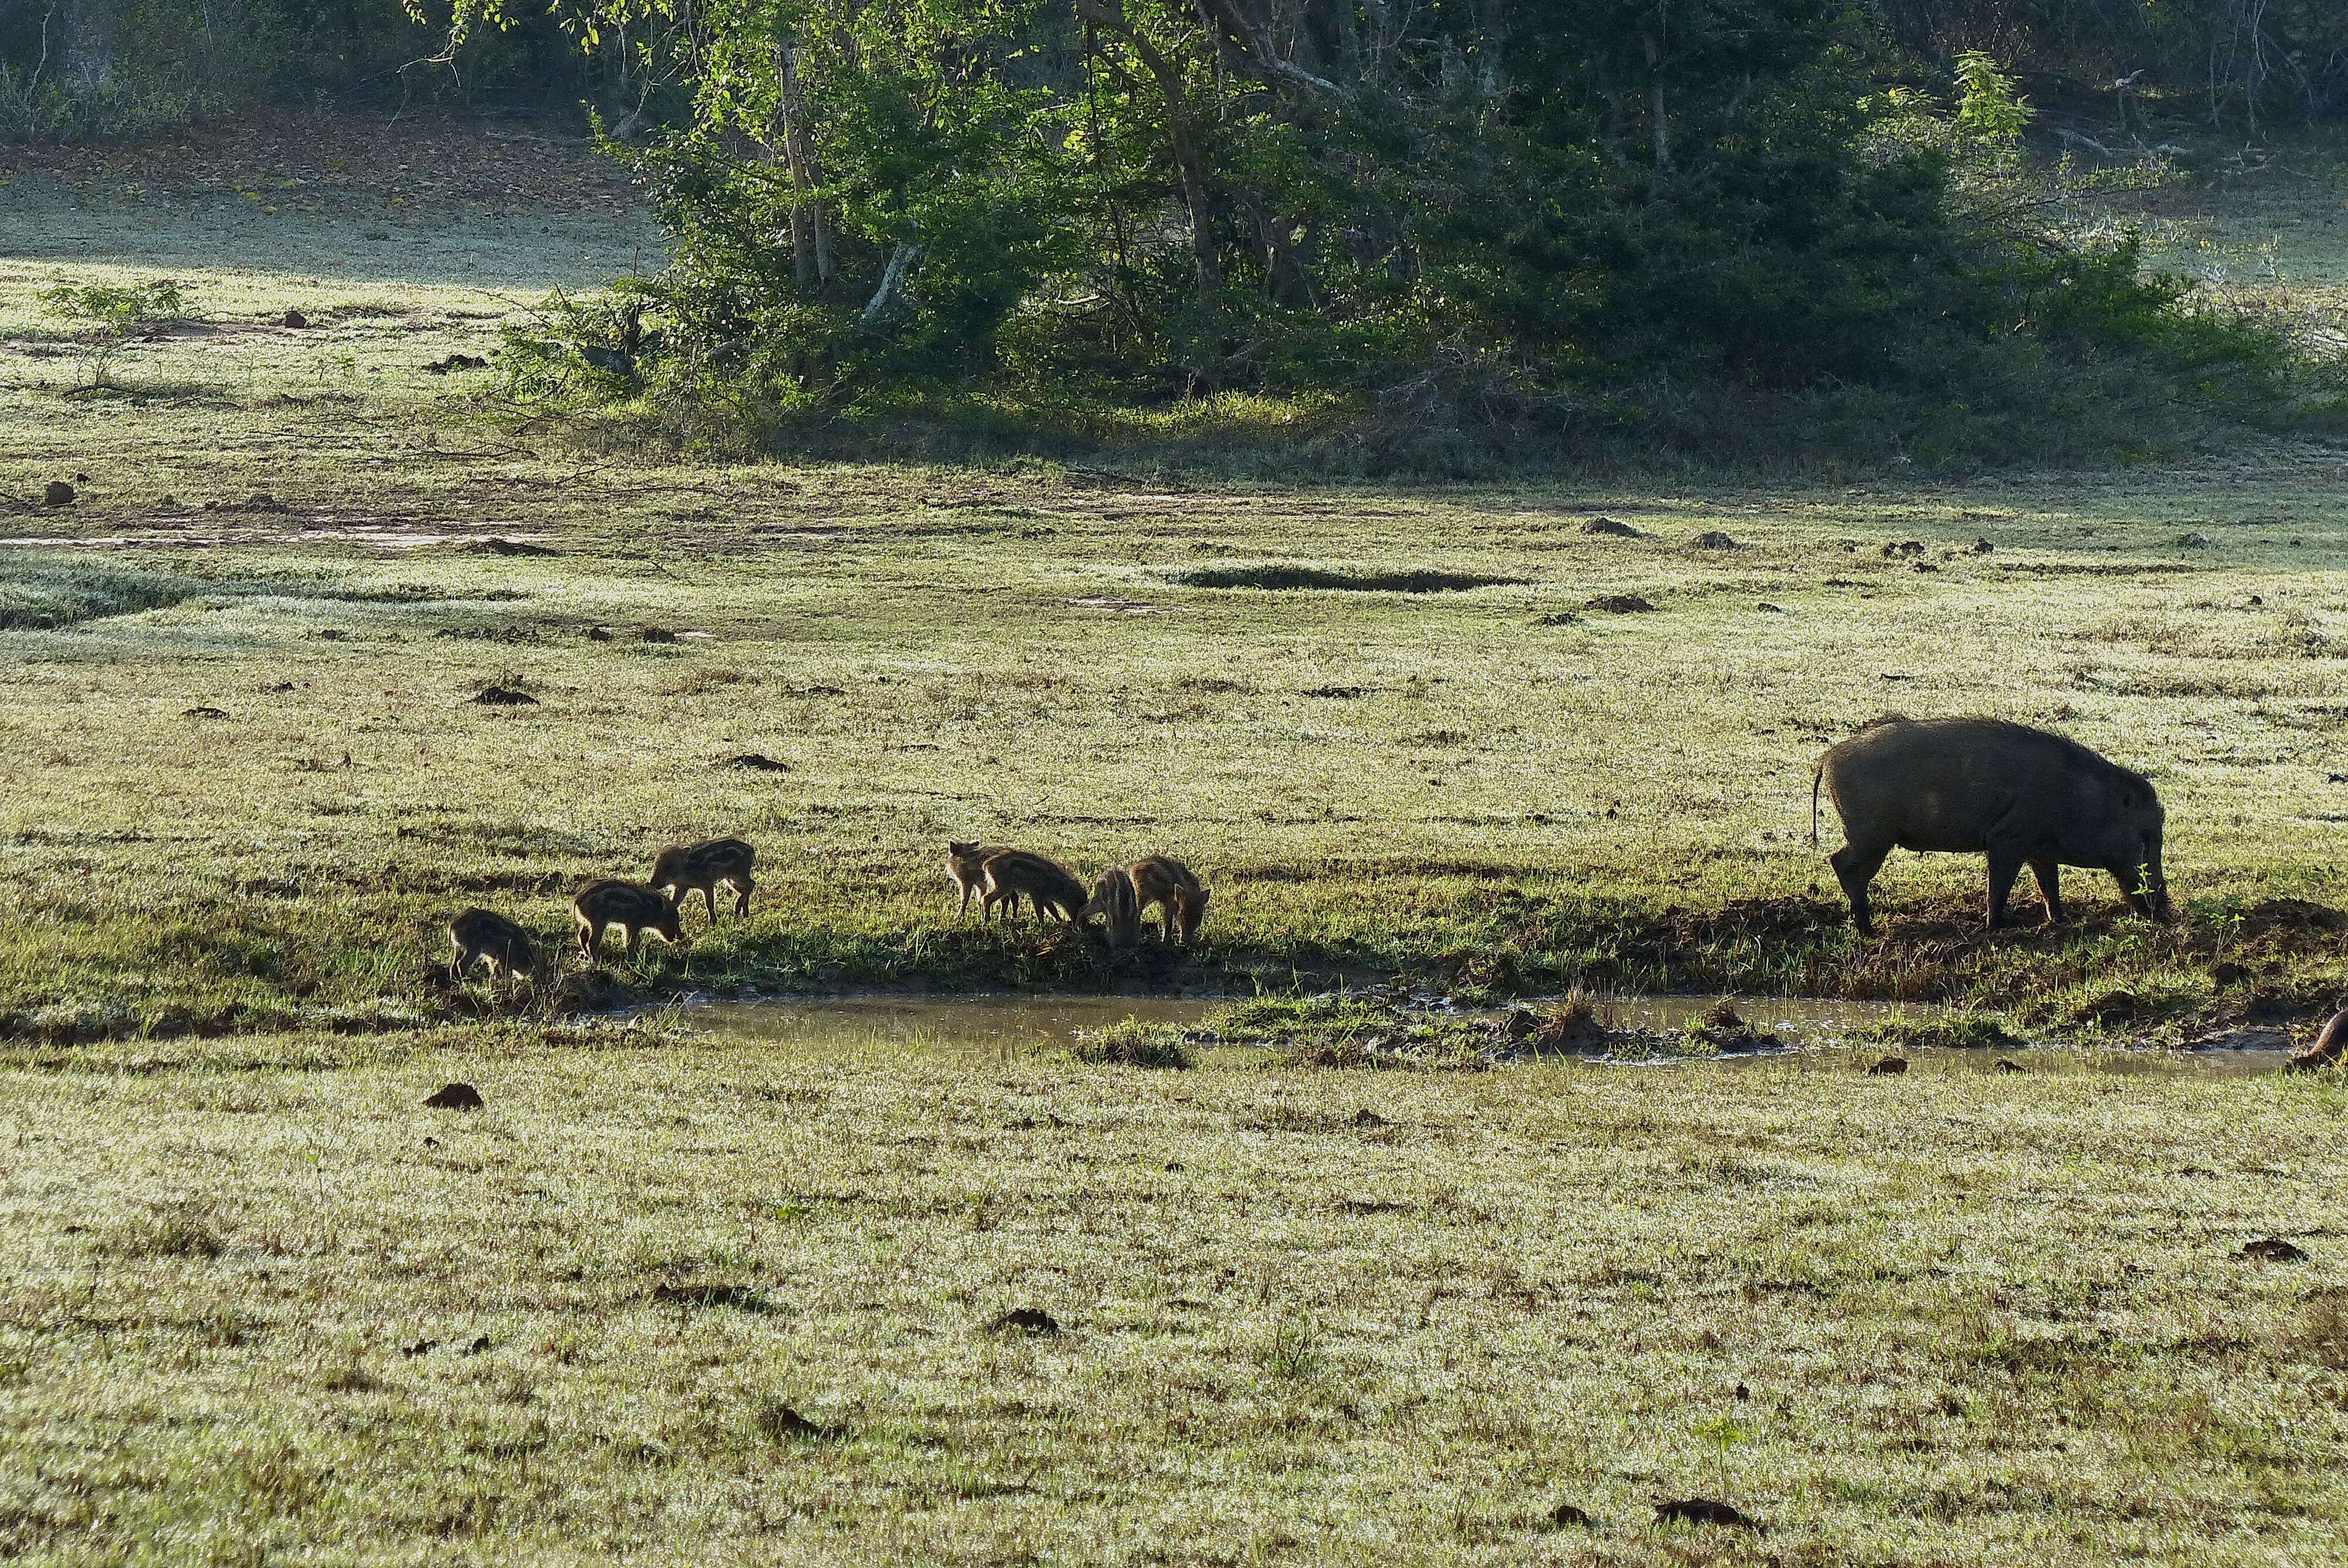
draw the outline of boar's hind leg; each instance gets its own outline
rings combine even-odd
[[[1828,857],[1852,910],[1854,925],[1861,936],[1874,935],[1868,888],[1889,852],[1888,847],[1863,850],[1849,843]]]
[[[2033,859],[2029,864],[2044,898],[2048,923],[2058,925],[2064,918],[2059,886],[2059,864],[2051,858]]]

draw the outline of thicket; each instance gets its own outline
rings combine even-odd
[[[1358,0],[706,0],[648,45],[644,65],[691,83],[693,113],[633,156],[676,240],[673,267],[590,303],[560,302],[556,330],[511,345],[517,390],[630,395],[753,433],[950,415],[1065,429],[1089,410],[1268,394],[1381,462],[1440,469],[1658,436],[1713,456],[1782,452],[1788,439],[1937,458],[2144,442],[2194,406],[2255,404],[2272,390],[2275,346],[2242,327],[2187,308],[2181,284],[2142,278],[2131,246],[2065,244],[2009,200],[2027,108],[1992,61],[1966,56],[1949,95],[1873,89],[1866,38],[1831,0],[1487,0],[1408,8]],[[584,0],[560,12],[584,36],[647,15],[633,0]]]
[[[703,5],[685,0],[600,7],[609,26],[562,26],[563,5],[510,5],[495,27],[467,29],[451,49],[447,6],[420,0],[20,0],[0,6],[0,137],[131,134],[261,103],[317,100],[574,108],[587,99],[616,114],[681,109],[681,98],[659,101],[634,68],[643,43],[662,46],[690,36]],[[1859,0],[1859,29],[1878,73],[1950,72],[1964,54],[1985,53],[2023,76],[2038,91],[2113,121],[2204,122],[2241,132],[2348,117],[2348,5],[2323,0]],[[1666,1],[1612,8],[1632,33],[1669,26],[1675,6]],[[1266,37],[1283,58],[1290,45],[1276,15]],[[591,47],[573,46],[592,29]]]

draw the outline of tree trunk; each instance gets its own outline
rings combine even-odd
[[[1664,87],[1660,66],[1663,52],[1663,41],[1654,35],[1642,33],[1641,37],[1653,79],[1651,88],[1651,137],[1655,163],[1658,169],[1667,170],[1672,167]]]
[[[802,289],[831,283],[837,275],[828,222],[821,201],[812,192],[819,181],[807,144],[805,107],[797,68],[795,42],[787,38],[778,45],[778,68],[782,108],[783,147],[794,193],[791,219],[796,283]]]
[[[911,269],[919,260],[924,249],[921,243],[907,241],[899,242],[886,266],[880,285],[860,315],[860,325],[873,325],[883,318],[901,294]]]
[[[1168,136],[1184,201],[1191,220],[1194,259],[1200,305],[1208,306],[1223,287],[1223,277],[1214,245],[1210,196],[1187,109],[1187,101],[1179,73],[1160,51],[1103,0],[1076,0],[1076,15],[1127,39],[1156,81],[1166,106]]]
[[[1504,0],[1482,0],[1479,86],[1487,98],[1498,98],[1507,91],[1508,84],[1505,60],[1506,18]]]

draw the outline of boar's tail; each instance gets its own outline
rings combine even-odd
[[[1823,772],[1823,764],[1814,770],[1812,804],[1809,842],[1813,848],[1818,845],[1818,801]]]

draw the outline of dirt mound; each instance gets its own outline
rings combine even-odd
[[[1657,607],[1641,596],[1615,594],[1594,597],[1585,601],[1583,608],[1591,610],[1620,614],[1653,612]]]
[[[2348,912],[2294,897],[2281,897],[2263,900],[2243,912],[2241,930],[2245,935],[2275,930],[2309,930],[2337,931],[2348,928]]]

